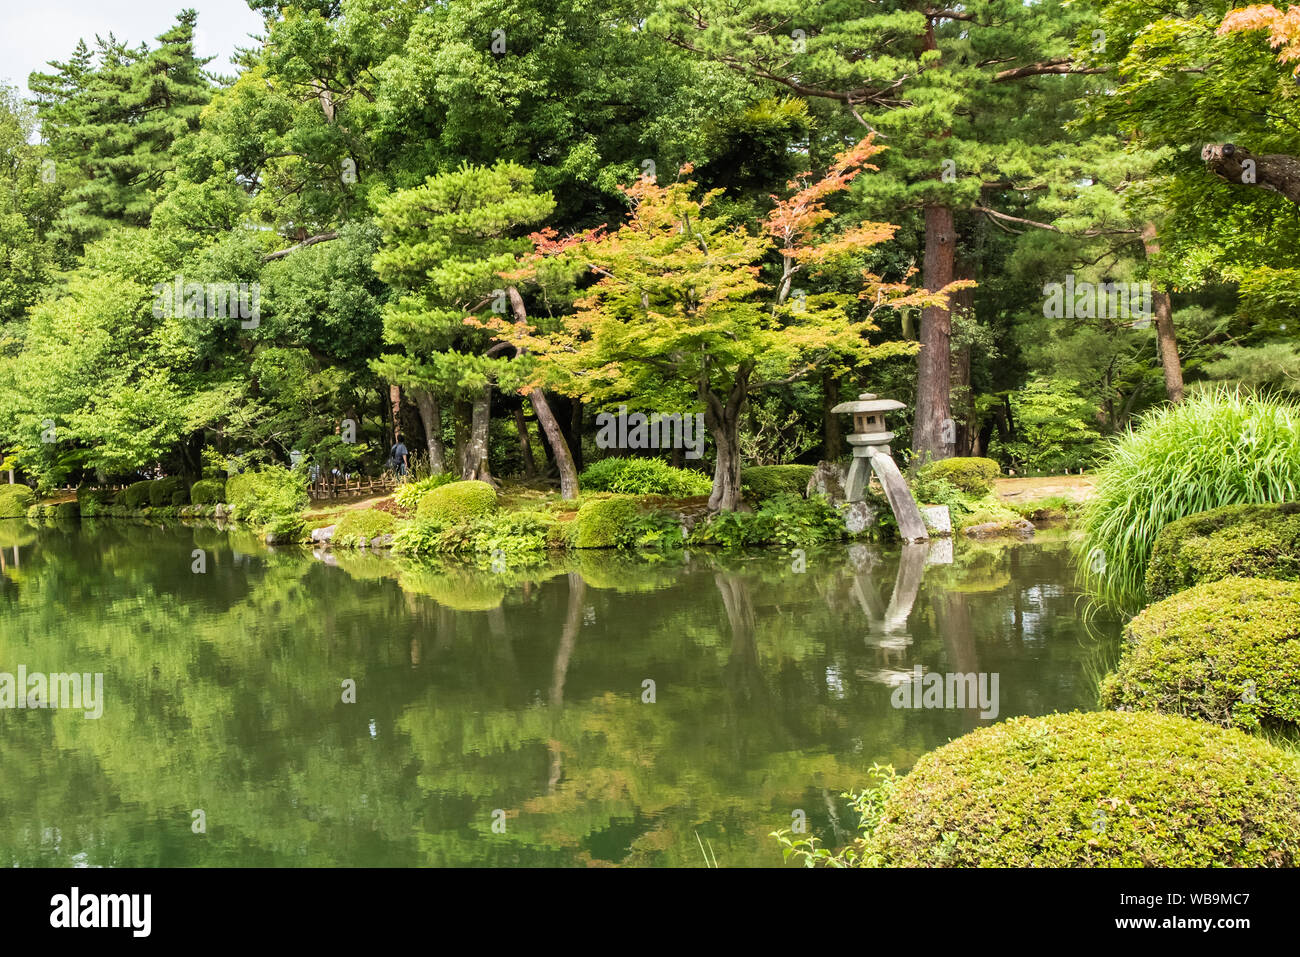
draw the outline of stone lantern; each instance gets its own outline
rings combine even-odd
[[[878,476],[899,526],[901,537],[907,542],[927,541],[929,537],[919,509],[893,459],[889,443],[895,435],[886,428],[885,413],[904,409],[905,405],[899,401],[880,398],[872,393],[862,393],[858,400],[839,404],[832,409],[832,413],[849,413],[853,414],[854,432],[847,437],[853,458],[845,484],[846,500],[851,503],[862,500],[869,477],[869,468]]]

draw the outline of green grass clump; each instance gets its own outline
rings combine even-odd
[[[743,493],[752,501],[762,502],[777,495],[786,494],[804,495],[809,481],[815,470],[815,466],[809,465],[793,464],[789,465],[757,466],[741,469],[741,484]]]
[[[456,524],[469,521],[496,511],[497,507],[497,497],[495,489],[487,483],[475,480],[451,482],[426,493],[420,498],[416,514],[420,520],[446,524]]]
[[[1254,736],[1181,717],[1148,713],[1096,712],[1016,718],[969,733],[922,757],[886,798],[867,844],[867,858],[887,866],[1010,867],[1292,867],[1300,865],[1300,759]]]
[[[363,545],[377,537],[395,532],[397,525],[396,520],[392,514],[372,509],[348,511],[337,524],[332,540],[332,544],[346,547]]]
[[[220,479],[203,479],[195,482],[190,489],[190,502],[196,505],[207,505],[225,502],[226,490],[226,482]]]
[[[290,535],[300,523],[299,515],[309,502],[305,477],[301,473],[283,468],[270,466],[243,472],[230,477],[226,484],[226,498],[238,521],[265,527],[281,535]]]
[[[1101,702],[1104,707],[1182,715],[1249,731],[1279,731],[1290,735],[1300,730],[1300,583],[1248,578],[1232,578],[1201,584],[1149,606],[1127,625],[1125,650],[1116,671],[1102,680]]]
[[[36,497],[33,491],[28,486],[19,484],[2,484],[0,488],[0,519],[23,518],[28,510],[36,501]]]
[[[1000,465],[992,459],[977,457],[954,457],[928,463],[918,470],[917,477],[921,482],[936,480],[945,481],[965,493],[979,497],[986,495],[993,490],[993,480],[1001,475]]]
[[[435,489],[451,483],[457,481],[457,477],[451,473],[440,473],[415,481],[407,482],[399,486],[394,493],[393,497],[395,502],[402,508],[409,511],[413,511],[417,508],[422,497],[427,493]]]
[[[1194,585],[1236,576],[1248,576],[1287,580],[1300,579],[1300,502],[1271,505],[1233,505],[1198,513],[1165,526],[1157,536],[1145,577],[1146,592],[1150,599],[1157,600]]]
[[[660,495],[678,497],[689,497],[710,494],[712,486],[710,477],[700,472],[672,467],[658,458],[606,458],[589,466],[579,475],[579,485],[584,492],[599,491],[633,495]]]
[[[1192,394],[1180,405],[1162,407],[1150,413],[1114,443],[1096,474],[1095,495],[1084,508],[1082,519],[1083,541],[1080,548],[1094,588],[1121,598],[1139,595],[1154,542],[1162,529],[1178,519],[1225,505],[1293,501],[1300,497],[1300,412],[1293,404],[1267,397],[1219,389]]]

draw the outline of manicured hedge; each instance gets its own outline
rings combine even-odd
[[[189,490],[184,480],[178,477],[169,477],[156,480],[151,484],[149,491],[149,504],[154,507],[181,506],[189,503]]]
[[[333,544],[345,546],[360,545],[368,542],[374,538],[394,532],[396,525],[396,519],[392,514],[372,509],[348,511],[338,522],[332,540]]]
[[[226,484],[224,480],[218,479],[203,479],[195,482],[190,489],[190,502],[195,505],[209,505],[226,502]]]
[[[922,757],[884,800],[881,820],[867,840],[871,850],[885,866],[1020,867],[1142,866],[1147,867],[1292,867],[1300,865],[1300,759],[1254,736],[1181,717],[1144,713],[1100,712],[1016,718],[969,733]]]
[[[780,494],[796,494],[802,496],[806,493],[808,483],[815,470],[815,465],[788,465],[757,466],[741,469],[741,481],[742,489],[750,498],[761,501]]]
[[[497,508],[497,497],[492,485],[476,480],[449,483],[426,493],[420,500],[417,510],[417,517],[421,520],[449,524],[456,524],[495,512]]]
[[[1199,585],[1151,605],[1131,621],[1126,629],[1126,646],[1117,669],[1102,681],[1101,702],[1107,707],[1185,715],[1244,730],[1300,731],[1300,583],[1258,579],[1231,578]]]
[[[1145,579],[1146,592],[1150,599],[1160,599],[1196,584],[1237,576],[1249,576],[1289,580],[1300,579],[1300,502],[1278,504],[1250,504],[1226,506],[1194,514],[1166,525],[1156,537]]]
[[[28,487],[20,484],[0,484],[0,519],[23,518],[29,507],[35,503],[36,497],[33,491]]]
[[[923,482],[942,480],[971,495],[984,496],[993,490],[993,481],[1002,474],[998,463],[991,459],[979,457],[956,457],[928,463],[917,472],[918,479]]]

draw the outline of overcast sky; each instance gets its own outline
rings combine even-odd
[[[92,46],[96,33],[106,36],[111,32],[134,47],[143,41],[154,47],[156,37],[173,23],[178,12],[187,7],[198,10],[196,52],[201,56],[216,55],[207,70],[227,76],[235,72],[228,62],[237,46],[253,46],[248,35],[262,33],[261,15],[250,10],[245,0],[33,0],[0,0],[0,82],[27,92],[27,78],[32,71],[45,69],[47,60],[65,60],[82,37]]]

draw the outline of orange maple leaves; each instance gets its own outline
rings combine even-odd
[[[1246,7],[1230,11],[1225,17],[1216,31],[1217,35],[1222,36],[1232,33],[1269,29],[1269,45],[1280,50],[1278,60],[1283,63],[1300,60],[1300,6],[1289,6],[1284,13],[1271,4],[1253,4]],[[1292,71],[1300,76],[1300,64]]]

